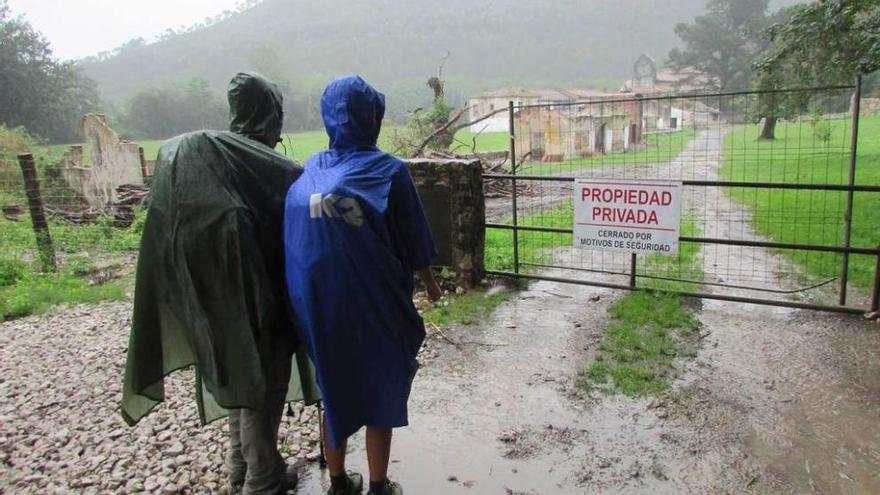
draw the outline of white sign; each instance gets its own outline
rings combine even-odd
[[[596,250],[654,254],[677,254],[680,230],[682,182],[669,181],[652,181],[601,179],[577,179],[574,188],[574,247]]]

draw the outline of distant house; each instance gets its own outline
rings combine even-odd
[[[517,156],[518,160],[553,162],[582,158],[614,152],[627,151],[642,142],[642,103],[635,99],[620,99],[616,94],[604,94],[600,96],[595,95],[588,101],[570,102],[566,105],[529,107],[515,111],[515,129],[517,137]]]
[[[665,99],[652,97],[671,95],[681,95],[701,93],[712,89],[711,79],[704,73],[696,69],[688,68],[677,70],[667,68],[658,70],[656,62],[649,55],[643,54],[634,62],[632,78],[624,83],[621,92],[645,97],[643,112],[643,129],[647,132],[679,129],[685,127],[705,127],[714,122],[718,122],[722,119],[719,110],[698,99],[685,98]]]
[[[670,69],[658,70],[656,62],[649,55],[643,54],[634,62],[632,78],[626,81],[619,92],[611,93],[588,89],[529,89],[522,87],[507,87],[468,99],[468,118],[472,132],[507,132],[510,126],[509,103],[513,102],[516,109],[517,128],[520,124],[543,130],[543,138],[517,136],[517,140],[528,139],[530,147],[534,147],[533,159],[539,150],[545,160],[628,148],[631,143],[639,143],[644,132],[676,130],[685,127],[704,126],[721,120],[720,112],[703,101],[685,98],[657,98],[665,95],[695,93],[711,89],[711,80],[707,75],[695,69],[674,70]],[[564,147],[554,139],[556,128],[563,134],[570,132],[581,141]],[[579,117],[573,109],[581,107],[583,112]],[[601,108],[608,110],[605,114],[593,112]],[[530,111],[532,105],[540,106],[540,110]],[[603,125],[602,137],[596,134]],[[623,125],[629,126],[624,132]]]
[[[693,68],[687,68],[680,70],[666,68],[658,70],[656,61],[647,54],[643,54],[634,62],[632,78],[626,81],[623,86],[622,92],[635,93],[646,95],[662,93],[692,93],[712,89],[711,79],[705,73]]]
[[[509,128],[509,115],[507,109],[511,100],[517,108],[529,105],[552,105],[587,99],[606,94],[595,90],[583,89],[555,90],[551,89],[528,89],[521,87],[511,87],[500,89],[477,96],[469,98],[467,106],[469,122],[474,122],[489,115],[494,113],[494,115],[474,124],[470,128],[472,132],[507,132]]]

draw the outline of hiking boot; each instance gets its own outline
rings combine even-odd
[[[284,465],[285,470],[281,491],[284,492],[295,489],[298,483],[298,471],[293,465]],[[245,472],[237,472],[228,475],[228,483],[232,493],[237,494],[241,493],[245,482]]]
[[[367,495],[403,495],[403,491],[401,485],[395,482],[389,481],[391,480],[386,480],[383,488],[381,492],[377,492],[370,490]]]
[[[357,473],[349,472],[347,475],[347,486],[341,489],[334,490],[332,486],[328,492],[328,495],[360,495],[363,490],[363,477]]]

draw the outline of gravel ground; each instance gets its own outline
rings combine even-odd
[[[222,420],[202,428],[199,424],[195,403],[192,371],[181,371],[166,379],[166,401],[134,428],[127,427],[118,413],[130,322],[130,303],[109,303],[98,306],[59,309],[48,315],[3,323],[0,330],[0,493],[222,493],[226,491],[223,459],[226,440],[226,421]],[[318,459],[318,435],[315,408],[297,404],[282,426],[282,453],[290,463],[303,463]]]

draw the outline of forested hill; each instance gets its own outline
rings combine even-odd
[[[407,81],[411,84],[435,74],[444,55],[450,53],[443,75],[464,89],[477,90],[502,83],[563,85],[605,78],[622,79],[629,75],[635,57],[646,51],[661,60],[676,43],[675,24],[690,21],[704,9],[705,0],[449,0],[269,0],[214,25],[153,44],[129,47],[108,60],[84,62],[86,72],[98,82],[104,98],[121,101],[141,89],[202,77],[219,90],[235,71],[245,68],[284,73],[290,80],[324,81],[338,74],[358,73],[386,88]]]

